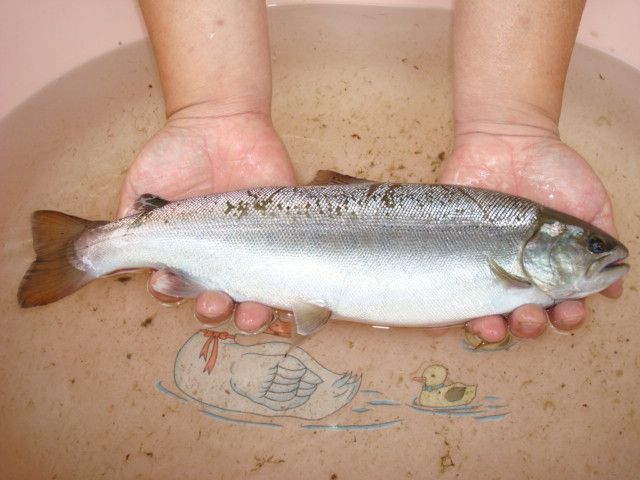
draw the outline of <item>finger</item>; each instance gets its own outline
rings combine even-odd
[[[466,327],[469,332],[479,337],[486,342],[500,342],[506,335],[506,324],[503,318],[497,315],[490,315],[492,316],[481,317],[471,320],[466,323]]]
[[[219,323],[227,319],[232,315],[234,307],[234,302],[232,298],[223,292],[213,291],[200,294],[196,300],[196,317],[203,323]]]
[[[271,308],[255,302],[245,302],[238,305],[235,312],[234,319],[237,327],[241,330],[247,332],[253,332],[258,330],[268,323],[272,318],[273,313]]]
[[[623,280],[621,279],[614,283],[604,290],[600,292],[604,296],[615,299],[620,297],[623,292]]]
[[[121,218],[133,214],[133,205],[137,199],[137,195],[130,186],[129,182],[125,182],[120,193],[119,206],[117,212],[117,218]]]
[[[575,329],[583,323],[586,317],[586,310],[584,304],[584,302],[576,300],[562,302],[550,310],[549,315],[551,321],[556,328],[565,331]]]
[[[154,285],[161,281],[163,276],[168,275],[164,272],[160,271],[155,271],[150,274],[147,283],[147,289],[149,293],[162,303],[169,305],[179,303],[182,299],[181,297],[177,297],[171,296],[161,293],[154,289]]]
[[[541,335],[546,329],[548,321],[547,313],[541,306],[529,304],[519,307],[510,314],[508,319],[511,332],[516,336],[524,338],[535,338]]]
[[[613,218],[613,214],[611,202],[607,200],[603,205],[601,209],[595,216],[593,219],[585,219],[590,221],[591,224],[603,230],[611,235],[616,238],[618,237],[618,233]]]

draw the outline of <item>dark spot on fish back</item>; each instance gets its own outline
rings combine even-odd
[[[396,204],[395,191],[400,184],[390,184],[386,186],[386,187],[380,199],[383,205],[388,208],[393,208]]]
[[[120,276],[116,278],[117,281],[123,284],[124,284],[130,281],[133,278],[130,276]]]
[[[132,222],[129,226],[128,229],[134,229],[139,227],[145,223],[152,214],[154,210],[149,210],[151,211],[145,211],[139,214]]]
[[[286,187],[281,187],[272,192],[268,197],[263,200],[258,200],[258,196],[250,195],[255,198],[256,198],[256,202],[254,203],[253,207],[256,211],[265,212],[270,204],[272,204],[274,196],[280,192]]]
[[[381,185],[382,184],[376,183],[370,185],[366,193],[366,199],[368,199],[372,197],[376,191]]]

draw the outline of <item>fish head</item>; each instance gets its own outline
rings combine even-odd
[[[624,245],[612,236],[592,225],[566,214],[544,208],[541,212],[535,232],[525,244],[522,255],[522,266],[530,280],[539,288],[557,300],[582,298],[605,289],[627,273],[629,266],[621,262],[628,256],[628,250]]]

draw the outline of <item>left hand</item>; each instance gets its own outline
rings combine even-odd
[[[585,159],[558,138],[554,133],[541,131],[540,135],[532,135],[530,131],[520,136],[516,131],[508,135],[479,132],[472,132],[457,135],[455,148],[439,178],[439,183],[458,184],[490,189],[527,198],[549,207],[572,215],[588,222],[615,236],[616,232],[613,220],[611,201],[601,181]],[[586,313],[583,301],[565,301],[546,311],[541,307],[534,305],[523,305],[509,315],[506,321],[502,316],[494,315],[473,319],[467,323],[467,329],[486,341],[493,342],[501,340],[506,334],[507,324],[513,334],[520,337],[535,338],[543,333],[549,320],[560,330],[574,329],[584,321]],[[623,291],[620,281],[601,293],[612,298],[618,298]]]
[[[119,217],[131,214],[135,200],[142,194],[149,193],[171,200],[183,199],[194,196],[258,186],[290,185],[295,183],[293,169],[284,145],[273,127],[270,116],[247,112],[230,115],[203,115],[201,106],[195,105],[180,111],[169,119],[166,125],[149,140],[131,166],[124,181],[120,200]],[[253,302],[244,302],[236,306],[231,298],[223,292],[203,292],[196,298],[196,315],[205,323],[218,323],[233,314],[236,325],[243,331],[255,331],[261,329],[272,317],[272,310],[267,306]],[[148,282],[150,292],[164,302],[171,303],[177,299],[155,292],[154,288],[166,273],[158,271],[152,274]]]

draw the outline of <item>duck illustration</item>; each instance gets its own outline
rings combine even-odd
[[[466,385],[462,383],[455,383],[445,384],[448,374],[447,368],[438,364],[434,364],[423,369],[422,376],[412,378],[423,385],[422,389],[416,401],[418,405],[425,407],[441,408],[459,406],[465,405],[469,403],[475,398],[477,385]]]
[[[174,374],[177,387],[185,394],[196,401],[225,410],[271,416],[289,416],[312,420],[321,419],[333,413],[351,401],[359,390],[361,377],[348,373],[337,374],[321,365],[305,351],[288,343],[278,341],[247,345],[237,343],[234,335],[210,330],[202,330],[186,341],[177,355]]]

